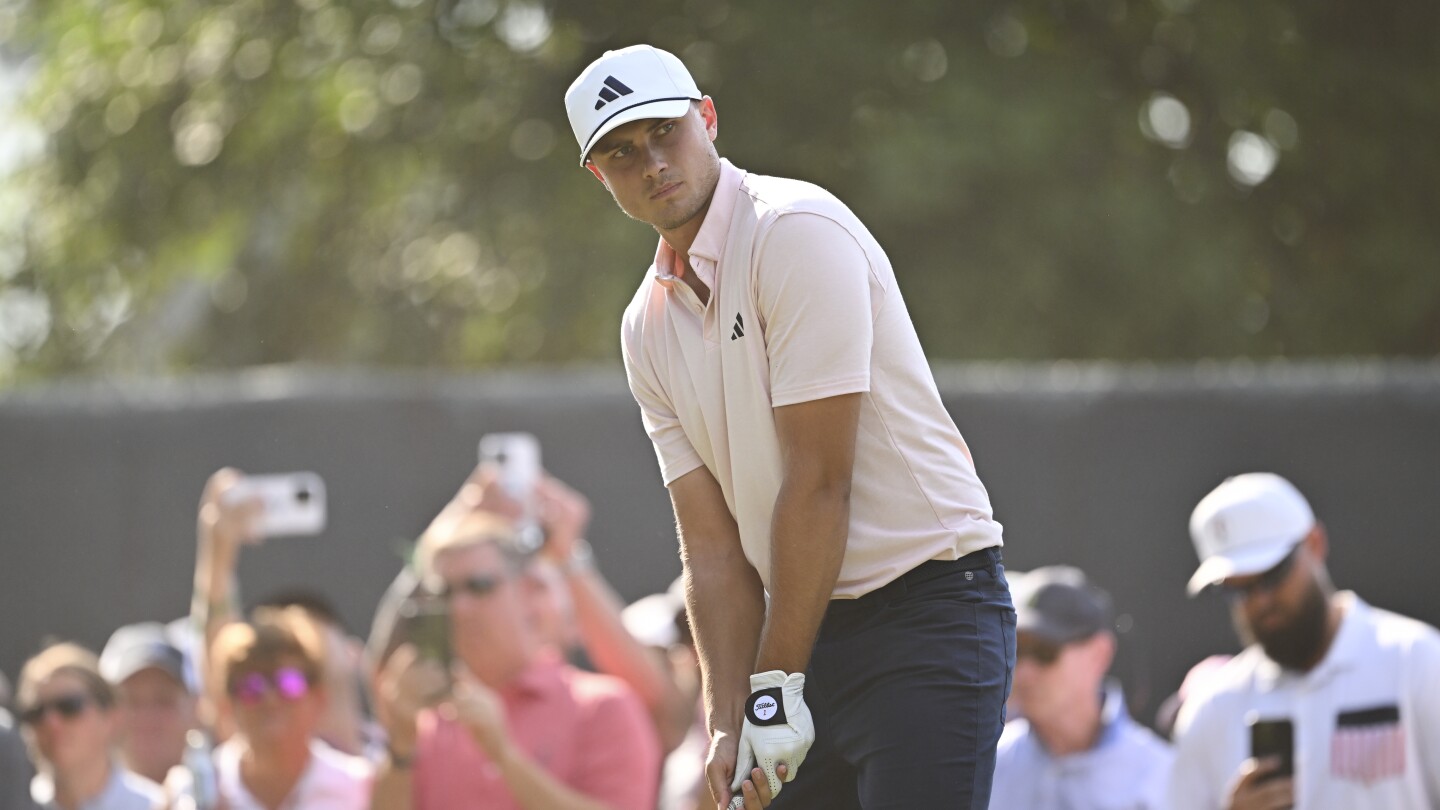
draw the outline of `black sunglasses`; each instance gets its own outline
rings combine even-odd
[[[1254,581],[1244,584],[1218,583],[1218,590],[1231,599],[1237,601],[1247,599],[1258,593],[1270,593],[1279,587],[1285,580],[1293,569],[1302,545],[1296,545],[1279,563],[1255,577]]]
[[[484,576],[476,575],[453,582],[445,582],[435,591],[435,595],[447,600],[461,592],[474,597],[483,597],[493,592],[506,581],[508,577],[492,575]]]
[[[76,693],[62,696],[46,701],[40,701],[21,712],[20,717],[23,723],[33,726],[40,724],[48,712],[55,711],[62,719],[70,720],[80,715],[92,702],[90,697],[82,693]]]

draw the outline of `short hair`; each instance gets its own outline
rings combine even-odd
[[[312,687],[323,683],[325,648],[322,632],[315,622],[302,608],[292,606],[281,608],[263,608],[256,611],[250,622],[232,622],[221,629],[211,645],[210,656],[212,687],[216,695],[225,694],[237,673],[258,671],[276,667],[286,658],[295,659]]]
[[[421,536],[416,546],[413,563],[415,571],[422,581],[434,575],[434,561],[441,553],[479,546],[490,543],[495,545],[510,557],[514,549],[515,531],[513,524],[502,516],[490,512],[478,511],[469,511],[459,515],[449,516],[442,513]]]
[[[110,708],[116,703],[115,689],[100,673],[97,655],[76,643],[62,642],[48,646],[25,663],[20,673],[17,691],[17,704],[22,711],[35,702],[40,685],[58,674],[72,675],[83,683],[86,691],[102,708]]]
[[[250,612],[254,613],[264,609],[273,609],[293,606],[303,609],[313,618],[322,623],[331,625],[344,630],[345,625],[334,603],[326,596],[318,591],[302,587],[296,587],[275,592],[254,604]]]

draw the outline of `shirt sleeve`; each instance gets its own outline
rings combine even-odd
[[[1208,760],[1219,740],[1210,738],[1208,730],[1213,723],[1209,722],[1214,706],[1193,696],[1182,709],[1176,723],[1175,742],[1175,756],[1170,768],[1167,806],[1173,810],[1219,810],[1221,798],[1220,793],[1226,786],[1214,784]]]
[[[637,695],[620,685],[616,691],[597,698],[588,710],[582,725],[579,749],[581,758],[572,787],[616,810],[654,807],[657,801],[663,755],[653,723]]]
[[[622,337],[622,350],[627,378],[632,394],[640,407],[643,425],[655,449],[663,481],[666,486],[685,474],[702,466],[703,462],[691,444],[669,399],[661,386],[657,385],[647,364],[634,357],[628,330]]]
[[[769,359],[772,405],[776,407],[869,390],[874,321],[882,291],[864,249],[850,232],[838,222],[820,214],[799,212],[781,215],[769,229],[758,251],[757,306],[764,325]]]
[[[1414,720],[1420,765],[1426,781],[1426,791],[1431,806],[1440,806],[1440,690],[1435,686],[1440,680],[1440,634],[1429,630],[1417,641],[1413,654],[1408,681],[1416,716]]]

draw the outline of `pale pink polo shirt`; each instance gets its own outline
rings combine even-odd
[[[801,181],[747,174],[722,159],[720,179],[706,217],[689,254],[690,266],[712,292],[704,305],[687,285],[669,277],[683,274],[685,265],[662,238],[651,269],[626,311],[621,335],[627,375],[667,485],[703,465],[714,475],[737,522],[746,557],[770,586],[770,528],[782,474],[773,408],[844,394],[862,393],[846,553],[833,597],[850,599],[870,592],[929,559],[947,560],[1002,543],[1001,531],[961,434],[944,407],[885,252],[844,204],[821,188]]]
[[[580,671],[547,654],[500,694],[505,705],[508,731],[528,756],[563,784],[616,810],[641,810],[655,806],[662,756],[653,723],[638,697],[624,683],[613,677]],[[416,810],[520,810],[498,767],[490,761],[463,725],[428,711],[421,714],[413,778],[413,797]]]

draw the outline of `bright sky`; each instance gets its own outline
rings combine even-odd
[[[16,108],[21,92],[33,71],[27,66],[0,59],[0,179],[7,177],[28,157],[40,149],[44,139],[43,131],[34,123],[21,118]]]

